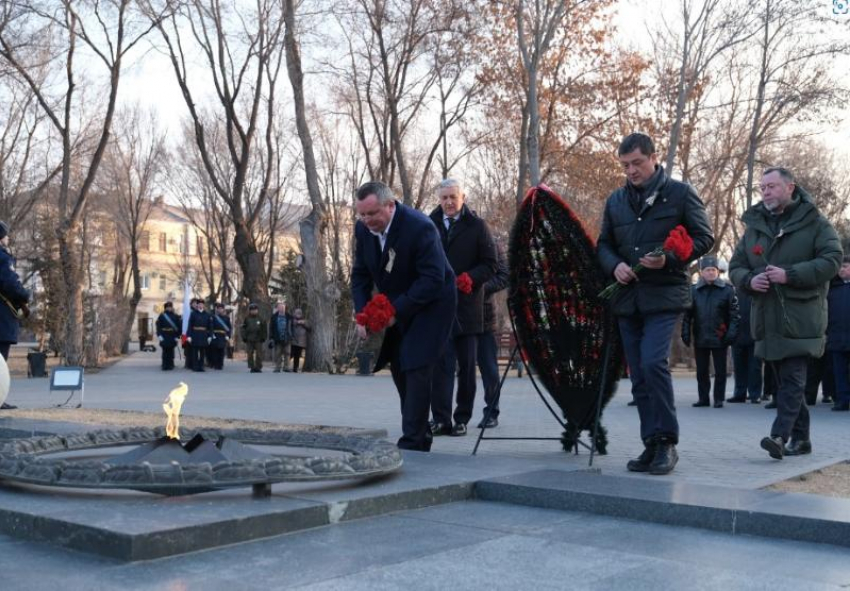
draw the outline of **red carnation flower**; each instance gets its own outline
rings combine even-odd
[[[719,338],[723,338],[725,335],[727,331],[727,327],[725,323],[721,323],[718,327],[716,331],[716,333]]]
[[[467,295],[473,292],[473,282],[471,278],[468,273],[465,272],[457,277],[456,282],[457,289],[462,293]]]
[[[663,250],[671,252],[680,261],[684,263],[691,257],[693,250],[693,241],[684,226],[678,224],[670,233],[663,243]]]
[[[356,314],[355,319],[358,324],[366,327],[367,331],[374,333],[380,332],[387,327],[395,315],[395,310],[388,298],[383,294],[376,294],[364,307],[360,313]]]
[[[757,256],[761,256],[764,254],[764,250],[762,246],[758,244],[753,247],[752,252],[753,254]]]

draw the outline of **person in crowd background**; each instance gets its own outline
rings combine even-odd
[[[831,282],[828,297],[827,353],[831,356],[835,388],[833,411],[850,411],[850,254],[846,254],[843,259],[842,264],[837,275]]]
[[[710,405],[709,396],[711,390],[710,363],[713,359],[714,375],[714,385],[713,396],[715,408],[722,408],[725,398],[727,375],[727,356],[729,347],[737,337],[739,322],[738,300],[734,288],[720,277],[719,264],[716,256],[704,256],[699,260],[700,278],[692,288],[692,307],[685,312],[682,322],[682,340],[686,346],[690,346],[693,339],[699,400],[692,406],[699,407],[706,407]]]
[[[496,243],[497,266],[495,275],[485,283],[484,288],[483,317],[484,321],[483,325],[484,331],[477,335],[477,361],[481,376],[484,392],[485,406],[482,419],[478,424],[478,428],[493,428],[499,426],[498,418],[500,413],[498,401],[500,377],[498,369],[497,315],[496,311],[495,294],[507,288],[509,280],[509,271],[506,257],[502,248]]]
[[[9,251],[10,238],[9,233],[9,226],[4,222],[0,221],[0,301],[0,353],[8,362],[11,345],[17,343],[20,319],[29,316],[28,304],[30,299],[30,293],[22,284],[15,268],[16,261]],[[13,405],[3,402],[0,408],[4,410],[17,408]]]
[[[750,402],[756,404],[760,403],[762,394],[762,361],[755,354],[755,342],[751,336],[750,315],[751,297],[746,290],[738,290],[737,294],[739,306],[739,324],[736,339],[732,346],[732,354],[734,374],[734,395],[726,402],[735,403],[743,403],[749,398]]]
[[[155,324],[156,333],[161,349],[161,370],[166,371],[174,369],[174,362],[175,350],[178,343],[181,331],[182,321],[181,317],[174,312],[173,303],[169,301],[164,303],[163,311],[158,317]]]
[[[190,345],[190,350],[192,357],[192,370],[196,372],[204,372],[204,357],[211,340],[212,328],[212,319],[209,313],[205,312],[205,302],[199,298],[195,303],[195,308],[190,316],[187,337],[187,341]]]
[[[307,348],[308,334],[311,330],[310,323],[304,318],[304,314],[301,308],[296,308],[293,312],[293,318],[292,322],[293,328],[293,333],[291,347],[292,371],[298,373],[302,356]]]
[[[281,301],[277,303],[275,312],[272,315],[269,322],[269,336],[271,343],[274,348],[274,373],[286,372],[290,372],[289,366],[290,362],[290,348],[294,331],[292,315],[288,313],[285,302]]]
[[[226,312],[224,304],[216,302],[214,314],[211,319],[212,331],[212,340],[210,344],[210,353],[211,367],[216,370],[222,370],[224,362],[226,348],[232,336],[232,328],[230,319]]]
[[[266,341],[268,336],[266,324],[260,316],[259,311],[259,306],[255,303],[251,303],[248,308],[248,313],[241,325],[240,330],[240,335],[246,346],[247,362],[250,373],[261,373],[263,364],[263,346]]]

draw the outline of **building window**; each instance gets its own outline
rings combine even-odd
[[[149,290],[150,288],[150,276],[147,274],[143,274],[140,276],[141,284],[141,289],[144,290]]]
[[[166,280],[165,276],[160,276],[159,279],[159,290],[162,291],[166,291]]]
[[[150,251],[150,234],[147,230],[141,233],[139,241],[139,249],[143,251]]]
[[[159,249],[162,253],[167,251],[167,237],[166,233],[160,233],[159,236]]]

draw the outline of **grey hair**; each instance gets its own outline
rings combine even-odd
[[[787,183],[796,184],[796,180],[792,172],[786,168],[777,166],[778,167],[769,167],[763,171],[763,176],[764,176],[773,172],[777,172],[782,179]]]
[[[385,205],[395,199],[391,189],[385,184],[379,181],[370,181],[360,186],[356,192],[356,197],[357,201],[362,201],[371,195],[375,195],[378,201],[381,205]]]
[[[447,188],[458,188],[462,192],[463,186],[458,180],[450,178],[446,178],[441,181],[438,186],[438,191]]]

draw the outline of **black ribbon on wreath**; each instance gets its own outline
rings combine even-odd
[[[623,354],[615,318],[598,294],[606,285],[605,276],[597,260],[594,242],[567,203],[544,184],[530,189],[521,205],[512,229],[509,246],[510,285],[508,305],[523,358],[563,413],[567,425],[561,439],[566,451],[576,448],[582,430],[588,430],[595,445],[591,448],[605,455],[607,443],[606,430],[599,424],[602,409],[612,398],[622,372]]]

